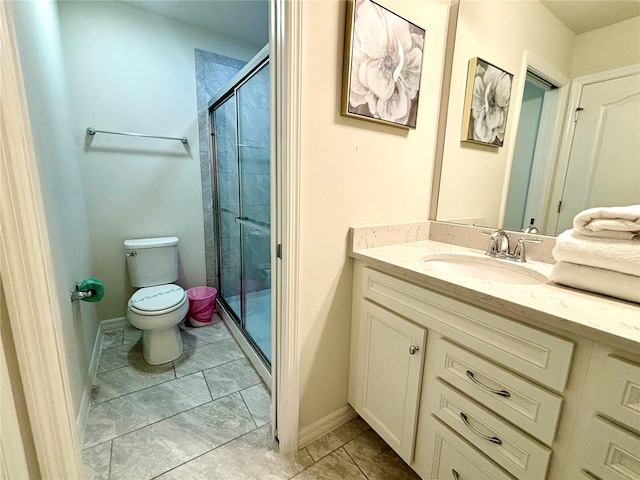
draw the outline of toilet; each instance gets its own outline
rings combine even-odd
[[[178,277],[177,245],[179,240],[176,236],[155,238],[131,239],[124,242],[128,269],[132,286],[140,288],[131,296],[128,302],[127,317],[131,324],[142,331],[143,357],[148,364],[155,365],[171,362],[182,355],[183,343],[178,324],[186,317],[188,310],[188,299],[183,289],[174,283]]]

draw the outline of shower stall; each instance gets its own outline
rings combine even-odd
[[[270,85],[268,47],[264,47],[227,85],[213,101],[209,110],[211,130],[213,199],[216,230],[217,254],[217,281],[220,303],[268,369],[271,364],[271,249],[270,108]]]

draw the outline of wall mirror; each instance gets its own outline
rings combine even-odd
[[[601,2],[539,0],[461,0],[453,5],[454,24],[449,37],[446,74],[450,75],[449,92],[444,92],[440,126],[440,143],[436,156],[430,218],[434,220],[521,231],[533,220],[540,234],[556,235],[571,227],[572,218],[583,208],[640,203],[639,121],[640,113],[640,35],[638,25],[640,2],[621,1]],[[514,75],[504,136],[504,145],[500,147],[460,141],[469,59],[479,57]],[[600,96],[593,106],[584,104],[592,90]],[[486,109],[493,108],[488,86],[483,99]],[[583,119],[595,125],[585,130]]]

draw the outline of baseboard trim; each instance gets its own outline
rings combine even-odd
[[[298,436],[299,448],[303,448],[318,439],[334,430],[357,416],[356,412],[350,405],[346,405],[304,428],[300,430]]]
[[[127,321],[126,317],[119,317],[100,322],[93,349],[91,360],[79,411],[77,416],[76,423],[80,445],[83,446],[84,436],[90,403],[91,392],[97,373],[100,358],[102,342],[104,338],[105,332],[124,327]]]

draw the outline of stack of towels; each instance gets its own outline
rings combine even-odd
[[[552,271],[551,278],[553,282],[634,302],[640,303],[640,204],[622,207],[593,208],[583,211],[574,218],[573,229],[567,230],[557,237],[556,245],[553,251],[553,255],[557,262]]]

